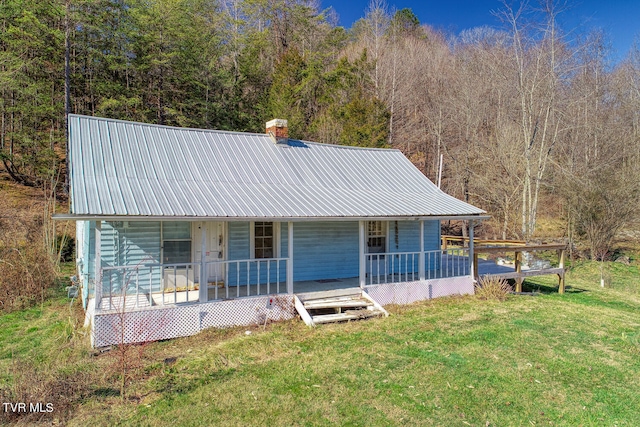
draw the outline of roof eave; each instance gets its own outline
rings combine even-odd
[[[75,221],[91,220],[110,221],[222,221],[236,222],[241,221],[261,221],[270,220],[278,222],[336,221],[371,221],[378,220],[391,221],[410,220],[414,221],[421,220],[486,220],[491,217],[485,213],[480,214],[442,215],[391,216],[319,216],[297,217],[212,217],[190,216],[157,216],[111,215],[73,214],[57,214],[53,215],[53,220],[64,221],[72,220]]]

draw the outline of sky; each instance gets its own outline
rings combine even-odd
[[[557,18],[565,31],[570,31],[571,35],[582,33],[594,28],[603,29],[613,50],[611,58],[616,63],[626,56],[636,37],[640,37],[640,0],[567,0],[569,9]],[[503,7],[500,0],[386,0],[390,10],[410,8],[422,23],[452,33],[457,34],[466,29],[485,25],[500,28],[502,23],[491,13]],[[333,7],[339,17],[339,24],[348,28],[356,21],[364,16],[370,0],[321,0],[322,8]]]

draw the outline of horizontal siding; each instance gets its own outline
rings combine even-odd
[[[359,276],[359,233],[358,222],[353,222],[312,222],[294,223],[293,242],[293,249],[294,257],[293,264],[295,281],[344,278]]]
[[[228,252],[228,260],[234,260],[248,259],[251,257],[250,252],[250,222],[228,222],[228,246],[229,244]]]
[[[128,225],[124,222],[103,222],[102,227],[102,242],[101,246],[102,256],[102,266],[129,266],[141,264],[159,263],[161,259],[161,234],[160,230],[161,226],[161,222],[129,222]]]
[[[420,235],[420,221],[390,221],[389,224],[388,244],[390,253],[412,253],[408,255],[399,255],[389,256],[384,262],[381,258],[379,264],[374,257],[366,268],[375,275],[382,274],[386,270],[390,272],[406,274],[418,273],[419,269]],[[424,247],[425,251],[429,251],[438,250],[440,245],[440,226],[439,221],[424,221]],[[425,263],[428,269],[433,269],[438,268],[434,257],[429,260],[425,259]]]
[[[424,245],[425,251],[431,251],[440,249],[440,221],[435,220],[433,221],[424,221]]]
[[[281,223],[280,232],[280,237],[281,243],[280,250],[280,254],[282,258],[287,258],[288,256],[288,224],[287,222],[283,222]]]
[[[151,286],[155,291],[160,289],[161,268],[144,268],[143,264],[152,264],[159,263],[161,259],[161,222],[102,222],[101,259],[102,267],[119,266],[140,266],[139,273],[135,274],[134,270],[126,270],[104,271],[102,281],[104,294],[122,292],[122,287],[126,286],[128,294],[134,292],[138,289],[141,293],[147,293]]]
[[[275,284],[274,288],[270,286],[271,292],[275,292],[277,282],[280,282],[280,293],[286,289],[286,262],[281,262],[269,261],[256,259],[250,262],[240,262],[234,263],[233,260],[246,260],[252,258],[253,254],[250,253],[250,222],[230,222],[228,228],[228,242],[229,246],[228,251],[228,259],[229,261],[226,274],[226,281],[229,286],[243,285],[260,283],[263,284]],[[286,222],[283,227],[286,235]],[[284,244],[286,255],[286,239]]]
[[[96,277],[95,270],[95,221],[89,221],[87,226],[85,230],[85,235],[86,241],[85,246],[87,253],[88,265],[86,266],[87,278],[87,283],[90,294],[93,294],[94,286]]]
[[[391,221],[389,225],[389,252],[419,252],[420,248],[420,221]]]
[[[425,251],[435,251],[440,250],[440,221],[424,221],[424,245]],[[427,256],[425,259],[425,268],[428,278],[428,271],[441,269],[441,256]]]

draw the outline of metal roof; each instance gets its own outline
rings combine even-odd
[[[480,216],[484,211],[445,194],[428,179],[398,150],[348,147],[290,140],[286,147],[276,145],[268,135],[170,127],[77,115],[69,115],[69,150],[71,201],[71,214],[77,216],[98,216],[228,218],[344,218],[462,216]]]

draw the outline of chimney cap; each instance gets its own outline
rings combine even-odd
[[[288,127],[288,123],[286,119],[275,119],[268,121],[266,124],[266,128],[277,127]]]

